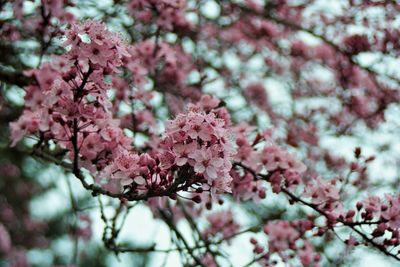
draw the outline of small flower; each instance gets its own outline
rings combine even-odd
[[[92,63],[101,65],[102,66],[106,66],[108,60],[113,54],[112,50],[107,47],[103,46],[105,45],[100,45],[96,43],[92,43],[88,44],[82,44],[82,55],[89,59]]]
[[[399,229],[400,227],[400,195],[398,196],[386,195],[389,205],[387,209],[383,211],[382,212],[381,217],[385,219],[390,227],[394,229]]]
[[[204,174],[207,179],[216,179],[217,177],[217,170],[218,170],[223,166],[224,162],[222,158],[217,157],[213,156],[210,150],[203,148],[203,149],[195,151],[190,157],[194,159],[195,161],[194,167],[194,171],[197,173]]]
[[[95,159],[99,152],[103,151],[105,147],[102,141],[100,136],[97,134],[90,134],[84,139],[80,152],[84,157],[90,160]]]
[[[182,166],[186,164],[190,159],[189,155],[193,153],[197,148],[197,146],[196,142],[192,142],[188,144],[175,144],[173,148],[173,150],[176,155],[175,162],[178,166]]]
[[[188,120],[189,128],[187,132],[187,134],[191,137],[189,138],[195,139],[199,138],[204,141],[209,141],[211,140],[211,136],[212,130],[209,124],[204,123],[205,119],[205,118],[202,114],[190,113],[188,117],[189,117],[189,122]]]
[[[122,172],[127,173],[135,171],[138,167],[139,156],[135,154],[131,153],[127,151],[123,151],[116,159],[115,161],[115,165],[119,171],[120,170]]]

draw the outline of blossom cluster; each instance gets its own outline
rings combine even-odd
[[[275,145],[267,145],[263,150],[260,156],[261,164],[269,173],[273,173],[269,180],[271,182],[272,188],[275,193],[279,193],[282,186],[287,188],[291,188],[297,186],[301,181],[301,174],[306,171],[306,166],[301,162],[296,159],[290,154],[286,151],[279,147]]]
[[[224,210],[210,214],[207,218],[209,225],[203,232],[203,236],[209,239],[213,239],[220,234],[222,239],[228,240],[234,236],[239,230],[240,226],[235,222],[233,212],[230,210]]]
[[[261,110],[267,113],[270,119],[273,121],[276,119],[276,115],[273,111],[269,100],[269,96],[267,90],[263,85],[264,84],[256,83],[251,83],[246,87],[244,91],[244,95],[248,100],[249,102],[254,104]]]
[[[278,255],[281,260],[286,263],[289,264],[297,259],[301,262],[302,266],[321,266],[319,262],[321,257],[314,249],[313,245],[308,241],[306,241],[302,244],[298,241],[309,231],[314,227],[313,222],[306,220],[301,220],[297,221],[278,221],[270,222],[264,226],[264,231],[268,236],[268,246],[267,253],[264,253],[265,249],[257,240],[253,238],[250,240],[254,247],[254,253],[262,255],[260,262],[266,265],[270,265],[276,263],[276,261],[273,256]]]
[[[166,128],[166,135],[163,141],[164,153],[163,151],[164,165],[168,167],[175,165],[181,167],[187,166],[193,170],[195,174],[201,177],[209,187],[212,192],[231,192],[231,184],[232,178],[229,173],[232,167],[231,159],[234,154],[234,149],[229,139],[229,133],[227,128],[229,125],[229,119],[223,109],[218,107],[220,101],[209,96],[203,96],[199,104],[189,106],[188,114],[180,114],[175,119],[168,122]]]
[[[374,238],[383,238],[379,241],[382,246],[395,247],[400,244],[400,214],[399,209],[400,199],[400,195],[388,195],[383,198],[372,196],[364,200],[357,203],[355,210],[350,210],[346,213],[345,220],[348,222],[353,222],[358,212],[360,219],[368,224],[375,225],[371,234]]]
[[[14,146],[24,135],[35,134],[44,140],[51,140],[61,147],[68,150],[71,160],[78,153],[81,161],[80,165],[94,172],[104,169],[107,161],[119,154],[121,150],[127,150],[131,148],[132,140],[124,135],[119,126],[120,122],[114,118],[111,110],[112,104],[107,94],[111,86],[106,82],[105,75],[110,75],[118,72],[117,68],[121,66],[123,57],[129,56],[126,46],[119,35],[109,32],[103,23],[88,20],[85,24],[72,24],[71,29],[67,31],[65,40],[63,44],[66,50],[65,55],[53,57],[51,62],[43,64],[41,68],[26,72],[38,82],[27,87],[25,110],[19,120],[11,124],[11,134]]]
[[[255,129],[244,123],[234,126],[233,129],[236,138],[236,148],[237,150],[234,158],[235,162],[239,163],[255,171],[259,169],[259,156],[258,152],[253,146],[261,139],[257,136],[251,143],[250,135]],[[231,169],[231,175],[233,179],[232,188],[232,192],[236,200],[247,200],[252,199],[256,201],[265,198],[266,194],[265,181],[256,180],[252,173],[245,171],[246,172],[241,172],[236,169]]]
[[[130,14],[144,25],[154,23],[159,27],[167,31],[188,29],[192,26],[185,17],[186,0],[133,0],[128,3],[127,7]]]
[[[286,263],[298,258],[302,265],[319,266],[320,259],[307,235],[315,227],[320,235],[339,226],[346,226],[359,233],[360,243],[351,235],[346,242],[353,245],[365,242],[389,254],[398,255],[400,221],[399,196],[371,197],[347,211],[344,199],[347,184],[353,187],[367,185],[366,167],[353,163],[349,174],[359,173],[359,179],[344,179],[342,173],[347,165],[345,160],[318,146],[321,131],[331,127],[342,134],[359,119],[373,129],[383,119],[386,107],[400,98],[398,92],[373,75],[375,69],[358,64],[357,55],[364,52],[385,51],[396,45],[398,31],[382,31],[382,36],[340,33],[341,44],[330,38],[327,30],[325,36],[313,31],[313,19],[303,24],[306,5],[288,5],[283,1],[262,6],[253,1],[242,3],[216,2],[220,7],[220,19],[211,19],[191,8],[189,12],[196,17],[192,25],[186,17],[186,0],[150,0],[116,1],[115,5],[124,5],[134,20],[134,31],[128,31],[135,43],[128,47],[120,35],[108,31],[102,22],[90,21],[54,31],[50,26],[53,20],[72,20],[63,9],[70,1],[41,1],[42,17],[31,25],[39,32],[41,44],[49,44],[56,33],[63,34],[63,55],[54,56],[37,69],[25,72],[33,81],[25,89],[25,104],[22,116],[11,125],[12,146],[26,136],[33,136],[38,139],[34,149],[50,152],[50,158],[62,161],[78,178],[83,167],[95,178],[94,184],[85,187],[95,195],[102,193],[122,200],[145,200],[157,217],[162,219],[162,209],[167,207],[172,214],[171,222],[199,216],[204,206],[194,204],[202,201],[209,210],[213,202],[223,203],[222,193],[232,193],[235,200],[259,202],[265,198],[269,185],[274,193],[284,194],[291,204],[299,203],[308,207],[323,220],[289,221],[268,221],[263,231],[268,235],[268,251],[253,239],[254,250],[263,265],[272,265],[276,254]],[[228,210],[211,214],[207,218],[209,226],[199,235],[212,243],[216,235],[227,241],[240,230],[232,211]],[[266,75],[272,73],[278,76],[286,75],[291,108],[280,111],[272,106],[272,92],[264,87]],[[227,100],[238,95],[256,108],[244,112],[211,96],[203,95],[206,83],[224,82],[226,91],[221,94]],[[333,98],[339,103],[337,110],[329,110],[325,107],[301,107],[302,102],[315,96]],[[252,119],[247,122],[260,126],[259,116],[267,116],[271,127],[284,136],[272,139],[272,130],[256,132],[257,128],[245,123],[237,123],[251,112]],[[86,240],[91,236],[90,218],[80,217],[81,223],[73,235]],[[281,146],[282,142],[299,149],[307,159],[309,169],[291,153]],[[7,230],[0,223],[0,251],[8,251],[10,246]],[[292,32],[304,31],[316,36],[321,42],[312,46]],[[315,66],[330,73],[330,82],[323,82],[310,75]],[[245,63],[257,62],[260,58],[264,63],[254,75],[250,75]],[[338,177],[330,179],[316,173],[318,167],[332,169]],[[22,21],[24,15],[20,0],[13,4],[15,16]],[[215,256],[208,250],[204,256],[204,263],[217,266]],[[18,39],[15,24],[0,29]],[[331,123],[324,129],[319,124],[321,114]],[[239,69],[229,62],[232,55],[241,63]],[[192,74],[200,76],[197,83],[189,84]],[[158,122],[168,116],[173,117],[164,125]],[[163,104],[152,106],[157,95]],[[373,44],[375,38],[382,38],[379,45]],[[173,202],[178,198],[191,200],[188,205],[184,200]],[[184,202],[185,211],[177,204]],[[214,60],[214,54],[223,60]],[[369,230],[361,229],[368,224]],[[324,23],[331,19],[323,17]]]
[[[64,30],[59,27],[62,24],[75,21],[75,15],[68,11],[68,8],[74,5],[71,0],[51,0],[41,1],[41,5],[35,6],[35,12],[32,13],[28,11],[29,9],[24,8],[24,0],[18,0],[14,1],[10,1],[12,8],[13,17],[19,20],[19,24],[10,19],[4,20],[0,29],[0,39],[3,41],[18,41],[24,38],[28,34],[32,35],[39,39],[44,43],[49,43],[57,35]]]
[[[129,186],[137,193],[150,190],[158,191],[171,185],[175,178],[175,168],[184,168],[184,164],[192,169],[197,182],[204,180],[212,192],[229,192],[232,178],[229,174],[233,149],[228,139],[229,118],[223,108],[218,107],[219,101],[205,95],[198,105],[190,106],[187,114],[179,114],[175,120],[168,123],[165,137],[160,144],[161,152],[144,153],[140,154],[132,150],[132,139],[125,136],[118,120],[112,112],[113,104],[107,95],[110,86],[103,77],[118,72],[118,68],[131,56],[120,37],[107,31],[103,23],[89,21],[82,25],[74,24],[67,33],[64,45],[67,51],[63,56],[54,57],[52,62],[44,64],[41,68],[27,73],[37,79],[37,85],[27,86],[26,109],[18,121],[11,124],[13,144],[17,143],[23,136],[35,134],[46,140],[52,140],[61,147],[67,149],[71,160],[76,161],[75,154],[79,154],[79,167],[84,167],[97,176],[99,182],[105,182],[110,186],[110,190],[118,190],[119,186]],[[128,60],[128,68],[135,69]]]
[[[263,180],[268,180],[272,187],[273,193],[280,193],[282,188],[293,189],[297,187],[302,181],[302,176],[307,168],[302,162],[298,160],[290,153],[273,142],[269,131],[264,132],[264,134],[257,134],[254,138],[250,138],[251,133],[254,129],[245,124],[239,124],[234,129],[236,137],[237,152],[235,156],[236,165],[244,169],[244,173],[237,170],[232,170],[232,176],[234,180],[233,187],[233,193],[237,199],[242,199],[246,200],[250,198],[256,200],[265,198],[266,195]],[[262,177],[261,173],[267,173],[269,179],[257,179]],[[265,143],[259,150],[260,143]]]
[[[137,70],[135,61],[129,61],[131,54],[127,51],[141,51],[148,54],[141,63],[152,57],[154,46],[139,46],[138,50],[130,50],[124,43],[119,35],[109,32],[101,22],[89,21],[83,24],[72,24],[71,28],[66,34],[64,45],[66,52],[63,56],[52,57],[52,63],[46,63],[39,69],[26,72],[37,80],[37,84],[27,87],[25,111],[18,121],[11,124],[11,133],[14,146],[24,135],[35,135],[44,140],[51,140],[61,147],[67,150],[70,158],[74,162],[79,160],[79,167],[84,167],[97,177],[97,181],[101,183],[105,182],[111,191],[119,190],[119,186],[128,186],[137,194],[147,191],[159,192],[174,184],[177,175],[182,176],[182,169],[175,174],[177,168],[183,169],[188,168],[192,170],[186,177],[193,179],[192,183],[206,183],[210,192],[230,192],[231,177],[229,173],[233,154],[233,149],[228,138],[229,115],[225,109],[218,107],[220,101],[205,95],[197,105],[191,105],[187,113],[179,115],[168,123],[165,136],[161,142],[160,147],[149,153],[138,154],[132,147],[133,140],[124,134],[120,121],[113,114],[113,104],[107,94],[111,87],[103,76],[114,75],[124,63],[132,70]],[[167,68],[177,68],[177,60],[167,53],[169,46],[161,45],[158,56],[166,58]],[[123,93],[123,85],[115,76],[113,84],[119,86],[118,100],[129,100]],[[148,98],[143,90],[139,88],[140,99]]]
[[[132,74],[132,82],[137,88],[142,89],[147,85],[149,78],[153,77],[154,81],[153,90],[162,92],[168,100],[167,103],[173,115],[176,115],[184,110],[185,103],[180,98],[189,99],[195,102],[199,100],[201,96],[201,91],[187,85],[187,78],[190,72],[194,69],[192,56],[184,52],[180,46],[161,41],[157,43],[151,40],[146,40],[137,43],[133,46],[129,48],[130,57],[124,59],[126,67]]]

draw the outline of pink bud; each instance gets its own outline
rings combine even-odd
[[[250,238],[250,243],[254,245],[258,244],[258,242],[255,238],[251,237],[253,238]]]

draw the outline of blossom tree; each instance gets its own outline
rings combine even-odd
[[[43,266],[32,251],[46,251],[54,255],[47,266],[107,266],[104,256],[117,258],[125,254],[158,266],[152,258],[163,254],[164,264],[171,264],[170,255],[178,255],[182,266],[343,266],[349,262],[359,263],[364,252],[376,252],[386,264],[400,264],[399,124],[400,77],[397,73],[399,6],[395,1],[305,1],[151,0],[92,1],[54,0],[28,1],[0,1],[0,72],[1,90],[0,109],[2,128],[0,199],[0,266]],[[139,220],[146,210],[151,211],[153,220],[167,229],[170,241],[167,245],[154,242],[139,245],[121,230],[130,227],[129,216]],[[34,216],[35,198],[65,183],[69,194],[54,194],[70,207],[55,218],[39,220]],[[69,234],[73,249],[69,256],[58,256],[53,248],[59,236]],[[98,235],[102,242],[98,252],[90,259],[90,240]],[[40,174],[45,169],[55,170],[49,179],[52,186],[45,185]],[[233,256],[235,247],[248,247]],[[31,165],[42,166],[33,174]],[[147,229],[131,229],[139,233]],[[104,228],[99,234],[97,224]]]

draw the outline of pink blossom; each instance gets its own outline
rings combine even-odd
[[[306,241],[303,248],[299,250],[299,258],[303,266],[311,266],[309,265],[316,266],[320,266],[319,264],[315,264],[320,260],[320,255],[316,253],[313,247],[310,242]]]
[[[221,211],[213,213],[206,217],[209,224],[209,227],[202,232],[204,236],[209,238],[210,239],[215,238],[216,234],[221,234],[224,239],[228,239],[234,235],[235,233],[239,231],[239,225],[235,222],[233,213],[231,210]]]
[[[99,152],[103,151],[105,147],[100,137],[100,135],[96,134],[89,134],[84,140],[82,145],[80,151],[81,154],[88,159],[92,160],[93,159],[97,156]]]
[[[15,146],[17,142],[21,140],[25,135],[36,133],[39,128],[40,119],[39,118],[39,114],[28,111],[24,111],[23,115],[18,119],[18,121],[10,123],[11,135],[12,142],[11,146]]]
[[[386,195],[386,198],[388,202],[388,208],[381,213],[381,217],[385,219],[390,227],[394,229],[400,229],[400,195],[396,196]]]
[[[295,172],[302,173],[306,170],[306,166],[302,163],[294,159],[292,155],[285,151],[274,145],[266,146],[262,152],[261,157],[261,163],[265,166],[268,171],[273,171],[277,169],[290,170]]]
[[[226,138],[227,132],[225,121],[217,117],[215,110],[210,107],[215,104],[206,104],[207,108],[210,109],[208,114],[203,109],[204,102],[199,102],[199,105],[190,105],[189,110],[187,114],[179,114],[175,120],[167,122],[166,136],[160,144],[165,151],[161,154],[163,161],[168,163],[167,167],[172,167],[172,163],[178,166],[183,166],[188,163],[195,173],[205,178],[212,194],[227,191],[232,191],[230,187],[232,179],[229,172],[232,167],[231,160],[235,150]],[[212,99],[207,100],[203,97],[203,101],[208,101]]]
[[[175,161],[178,166],[182,166],[186,164],[190,159],[189,155],[191,155],[197,149],[197,145],[196,142],[192,142],[188,144],[178,144],[174,145],[173,149],[175,154],[177,155]]]
[[[277,253],[285,262],[291,259],[295,256],[298,256],[303,265],[307,265],[311,264],[316,266],[320,266],[317,264],[320,259],[320,257],[314,250],[310,242],[306,241],[305,245],[301,247],[297,241],[304,235],[304,233],[312,229],[313,224],[309,221],[304,221],[300,220],[298,221],[289,222],[287,221],[282,221],[270,222],[264,226],[264,231],[268,236],[268,249],[270,253]]]
[[[332,183],[331,183],[324,181],[320,178],[315,178],[306,186],[305,191],[305,195],[312,198],[312,202],[318,205],[328,205],[330,204],[338,201],[340,197],[339,194],[339,188],[337,187]]]
[[[269,243],[269,250],[272,252],[277,252],[284,251],[291,248],[295,245],[295,241],[300,237],[298,231],[291,226],[289,222],[285,221],[279,221],[275,223],[269,222],[264,228],[264,233],[268,234],[269,240],[268,245]]]
[[[2,254],[6,254],[10,251],[11,247],[11,239],[9,234],[7,230],[4,225],[0,223],[0,251]]]
[[[196,173],[205,174],[206,179],[208,179],[212,180],[216,178],[217,178],[217,170],[223,166],[224,162],[222,158],[213,156],[211,150],[208,150],[203,148],[203,149],[195,151],[190,157],[194,159],[195,160],[194,169]]]
[[[254,83],[247,86],[244,93],[246,97],[258,107],[261,109],[266,109],[268,106],[268,98],[266,90],[263,85],[258,83]]]
[[[253,175],[247,172],[242,176],[238,172],[231,170],[230,174],[232,178],[232,192],[236,200],[243,200],[245,201],[251,199],[257,203],[266,197],[265,182],[261,181],[255,181]]]
[[[211,139],[211,131],[210,126],[204,123],[205,119],[205,118],[202,114],[190,113],[188,115],[188,124],[189,130],[188,128],[187,134],[193,139],[199,138],[205,141],[210,141]]]

